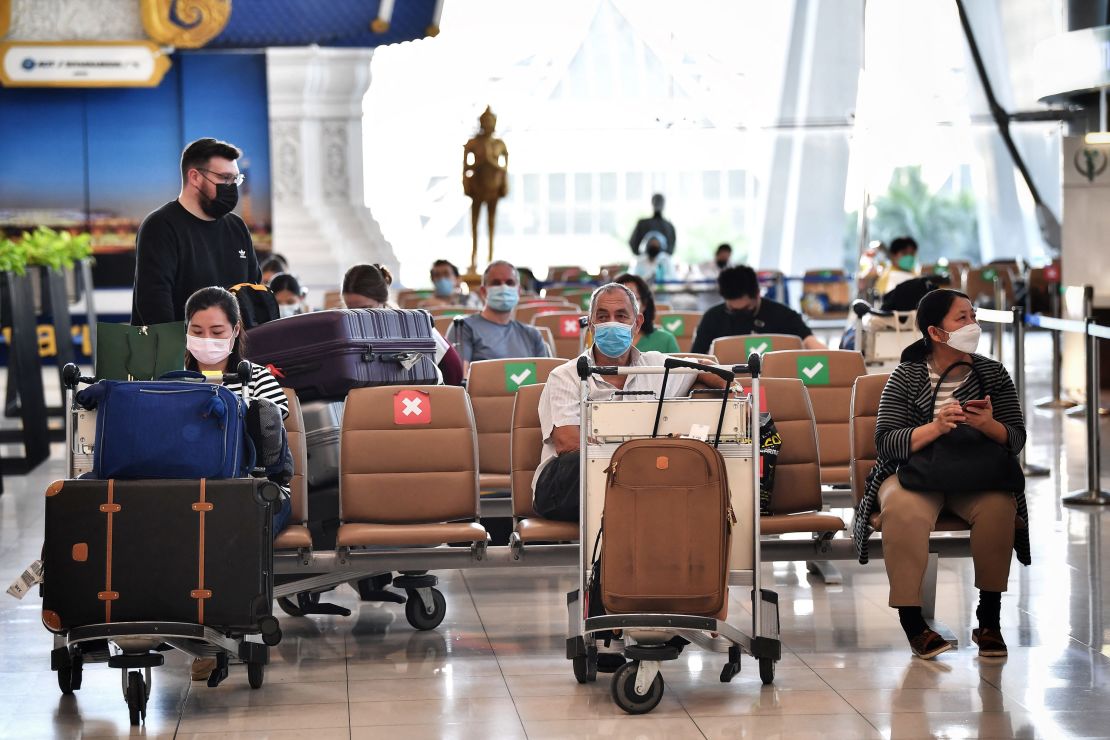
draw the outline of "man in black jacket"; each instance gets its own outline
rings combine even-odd
[[[643,242],[650,231],[658,231],[666,237],[665,251],[669,254],[674,254],[676,237],[675,229],[672,223],[663,217],[662,213],[664,206],[664,198],[662,194],[654,194],[651,199],[653,211],[653,217],[639,220],[629,241],[630,248],[634,254],[639,255],[644,246]]]
[[[184,320],[185,301],[198,289],[214,285],[227,288],[242,282],[258,283],[261,279],[260,269],[247,226],[238,215],[231,213],[238,201],[238,187],[244,181],[236,163],[242,152],[231,144],[211,138],[201,138],[188,145],[181,156],[182,187],[177,198],[149,214],[139,227],[136,243],[136,268],[131,321],[132,325],[149,325]]]

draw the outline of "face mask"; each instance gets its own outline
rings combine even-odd
[[[906,255],[899,258],[896,263],[897,267],[901,270],[908,272],[912,272],[916,265],[916,257],[911,255]]]
[[[715,261],[719,269],[724,269],[728,264],[728,259],[719,259]]]
[[[438,278],[433,281],[434,287],[435,295],[441,297],[447,297],[452,295],[455,290],[455,282],[453,278],[445,277],[443,278]]]
[[[519,292],[517,286],[501,285],[487,287],[486,305],[494,311],[503,313],[511,311],[517,304],[519,300]]]
[[[978,347],[981,335],[981,327],[976,323],[966,325],[955,331],[949,333],[949,337],[946,344],[955,350],[966,353],[973,353]]]
[[[660,254],[662,248],[655,246],[649,246],[646,251],[649,258],[654,259]]]
[[[201,206],[203,211],[210,217],[217,219],[229,213],[236,207],[238,199],[238,187],[234,184],[218,183],[216,187],[216,196],[212,199],[202,198]]]
[[[287,317],[297,315],[303,312],[301,304],[283,304],[279,306],[279,317]]]
[[[221,363],[230,356],[233,344],[234,338],[223,339],[217,338],[202,338],[189,334],[186,338],[186,348],[199,364],[212,366]]]
[[[625,354],[632,345],[632,325],[615,322],[608,322],[595,325],[593,332],[593,345],[604,355],[611,358],[618,358]]]

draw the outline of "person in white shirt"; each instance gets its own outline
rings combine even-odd
[[[677,276],[673,259],[667,251],[667,239],[663,234],[657,231],[650,231],[643,238],[644,249],[633,268],[632,272],[650,283],[662,283],[676,280]]]
[[[541,395],[539,409],[543,447],[540,463],[533,479],[534,507],[537,513],[546,518],[563,521],[577,521],[579,513],[580,382],[576,358],[552,371]],[[636,367],[663,365],[667,355],[659,352],[640,352],[633,347],[633,340],[643,321],[635,294],[625,284],[609,283],[598,288],[591,297],[589,316],[593,345],[582,354],[594,365]],[[613,395],[617,391],[652,391],[657,398],[662,388],[662,375],[591,376],[589,380],[589,398],[593,400],[629,397]],[[724,380],[710,373],[674,373],[668,378],[667,397],[685,396],[696,381],[715,388],[724,388]]]

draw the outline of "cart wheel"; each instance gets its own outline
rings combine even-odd
[[[596,681],[597,673],[597,652],[596,648],[588,648],[587,655],[577,656],[572,659],[572,664],[575,677],[578,683],[583,684]]]
[[[264,664],[251,662],[247,664],[248,682],[251,688],[256,690],[262,688],[264,681]]]
[[[305,615],[288,597],[280,597],[276,600],[280,609],[286,614],[293,617],[301,617]]]
[[[130,716],[130,722],[132,726],[138,726],[145,720],[147,697],[146,687],[142,674],[137,671],[131,671],[128,675],[128,681],[126,695],[126,700]]]
[[[773,683],[775,676],[775,661],[771,658],[759,658],[759,673],[761,680],[764,685],[768,685]]]
[[[57,672],[57,677],[60,690],[65,695],[72,695],[74,691],[72,680],[73,670],[68,667],[62,667]]]
[[[661,674],[657,674],[646,695],[638,695],[635,690],[636,676],[640,661],[632,661],[623,665],[614,673],[611,685],[611,694],[618,707],[630,714],[645,714],[655,708],[661,700],[664,692],[664,682]]]
[[[418,630],[431,630],[437,627],[444,619],[446,612],[446,606],[445,597],[438,589],[432,588],[431,593],[434,607],[430,613],[425,609],[424,602],[417,591],[413,590],[408,591],[408,597],[405,607],[406,617],[411,626]]]

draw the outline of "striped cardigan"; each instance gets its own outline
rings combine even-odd
[[[877,461],[866,481],[865,494],[857,507],[853,527],[854,539],[860,563],[868,563],[868,539],[874,530],[870,525],[870,516],[878,510],[878,493],[881,483],[909,459],[911,452],[911,436],[913,429],[933,420],[932,396],[934,388],[930,381],[927,364],[923,361],[901,363],[892,373],[882,393],[875,429]],[[1021,407],[1012,380],[1002,364],[974,353],[972,363],[986,387],[985,393],[990,395],[995,419],[1007,428],[1007,449],[1016,456],[1025,444],[1026,434]],[[1027,566],[1031,563],[1027,506],[1024,492],[1015,495],[1018,516],[1027,526],[1017,526],[1014,547],[1019,561]],[[979,377],[973,373],[953,396],[960,401],[982,398],[985,394],[980,388]]]

